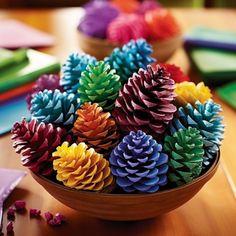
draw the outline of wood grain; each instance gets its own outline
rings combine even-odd
[[[220,153],[216,158],[214,163],[208,171],[199,177],[193,180],[192,182],[179,187],[151,194],[112,194],[83,191],[78,191],[55,183],[41,176],[31,172],[31,174],[36,181],[41,185],[54,197],[65,205],[77,210],[81,213],[101,219],[119,221],[129,221],[149,219],[166,213],[179,207],[191,199],[214,175],[219,165]]]
[[[21,182],[19,186],[9,198],[6,203],[6,208],[12,204],[17,199],[26,199],[28,207],[33,207],[41,209],[43,211],[62,212],[68,218],[68,223],[61,227],[56,229],[47,226],[43,219],[39,221],[34,219],[30,219],[27,214],[17,215],[15,226],[15,235],[53,236],[68,235],[76,235],[91,236],[89,235],[136,236],[169,236],[176,235],[187,236],[191,235],[195,236],[232,236],[236,235],[236,204],[232,189],[229,184],[228,180],[229,176],[236,184],[236,176],[235,155],[236,151],[235,138],[236,132],[235,111],[230,108],[215,96],[213,97],[220,102],[224,110],[223,114],[227,123],[225,139],[222,146],[221,153],[221,165],[216,174],[202,189],[195,197],[181,207],[169,213],[155,218],[151,220],[136,222],[111,222],[98,220],[84,215],[63,205],[52,197],[29,175]],[[57,56],[63,63],[69,53],[75,51],[80,51],[76,28],[81,11],[77,8],[70,8],[68,9],[40,10],[24,10],[0,11],[0,20],[4,18],[15,18],[52,34],[56,37],[57,43],[54,47],[41,49],[43,51]],[[236,30],[236,10],[175,9],[173,11],[185,32],[194,26],[203,25],[226,30]],[[23,169],[20,164],[19,156],[15,154],[11,146],[10,135],[6,135],[0,138],[0,167]],[[192,68],[183,49],[179,49],[169,61],[182,67],[184,71],[190,73],[191,78],[199,79],[197,74]],[[6,215],[4,218],[4,227],[6,224]]]
[[[78,40],[80,44],[80,48],[85,52],[94,56],[98,59],[102,60],[105,57],[110,55],[116,46],[117,47],[121,47],[122,46],[117,44],[117,45],[113,44],[106,40],[102,39],[95,38],[89,37],[78,31],[77,33],[78,35]],[[153,48],[153,52],[152,56],[158,60],[159,62],[163,62],[167,61],[176,50],[181,46],[182,42],[182,35],[179,35],[164,41],[159,41],[151,42],[151,44]]]

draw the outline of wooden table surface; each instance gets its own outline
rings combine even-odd
[[[8,199],[6,203],[6,208],[10,206],[16,199],[26,199],[28,207],[40,208],[43,212],[47,211],[63,213],[67,218],[67,223],[63,226],[58,228],[54,228],[47,226],[43,219],[39,220],[29,218],[28,214],[17,215],[15,224],[15,236],[22,236],[71,235],[110,235],[119,236],[123,235],[134,236],[143,235],[147,236],[184,235],[209,236],[214,235],[231,236],[236,235],[236,159],[235,155],[236,151],[236,120],[235,111],[226,105],[215,96],[213,98],[223,106],[226,126],[225,139],[221,149],[221,164],[216,174],[193,199],[181,207],[169,213],[150,220],[138,222],[109,222],[96,219],[85,216],[63,205],[53,198],[28,175],[19,185],[12,195]],[[81,14],[81,10],[77,8],[70,8],[66,9],[44,10],[22,10],[0,11],[0,20],[6,18],[12,18],[20,20],[52,34],[56,36],[57,41],[55,46],[50,48],[42,49],[42,51],[55,55],[63,62],[69,53],[80,50],[76,32],[76,25]],[[208,26],[220,29],[236,31],[236,10],[173,9],[174,14],[178,19],[184,32],[195,26],[201,25]],[[11,146],[10,134],[0,137],[0,167],[23,169],[20,164],[19,156],[15,154]],[[169,61],[182,67],[184,71],[190,73],[192,78],[197,78],[197,74],[192,70],[189,62],[183,49],[179,49]],[[4,231],[6,223],[6,215],[4,215]]]

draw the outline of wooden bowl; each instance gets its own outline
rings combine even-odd
[[[101,61],[104,57],[109,56],[115,47],[121,47],[122,45],[117,44],[113,44],[105,40],[97,38],[94,38],[87,36],[79,31],[78,32],[79,44],[81,49],[86,53],[94,56]],[[160,62],[165,62],[175,51],[178,48],[182,45],[182,37],[183,36],[180,35],[173,37],[164,41],[159,41],[151,42],[151,43],[153,47],[153,52],[152,56],[158,60]]]
[[[188,184],[172,189],[150,194],[109,194],[75,190],[53,182],[37,174],[31,172],[34,179],[40,184],[55,198],[67,206],[75,209],[80,212],[96,218],[118,221],[130,221],[148,219],[173,210],[182,205],[193,197],[212,177],[215,173],[219,164],[219,154],[218,154],[214,163],[208,171]]]

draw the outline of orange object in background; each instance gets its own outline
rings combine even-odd
[[[28,93],[30,90],[31,92],[32,87],[33,87],[35,82],[32,82],[27,84],[8,91],[1,94],[0,95],[0,103],[4,102],[18,96]]]
[[[137,0],[112,0],[111,2],[118,8],[123,12],[126,13],[131,13],[135,12],[138,8],[140,4]]]
[[[150,39],[153,40],[164,40],[170,38],[179,34],[180,32],[180,28],[174,17],[171,13],[170,11],[163,9],[154,9],[156,10],[148,11],[145,15],[145,20],[149,26],[150,34],[152,38]]]

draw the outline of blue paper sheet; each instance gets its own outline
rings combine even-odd
[[[8,132],[12,129],[13,124],[18,121],[20,122],[24,116],[26,119],[30,119],[30,114],[27,108],[27,104],[25,99],[26,97],[26,95],[23,96],[14,98],[13,100],[8,101],[4,103],[0,103],[0,135],[1,135]]]

